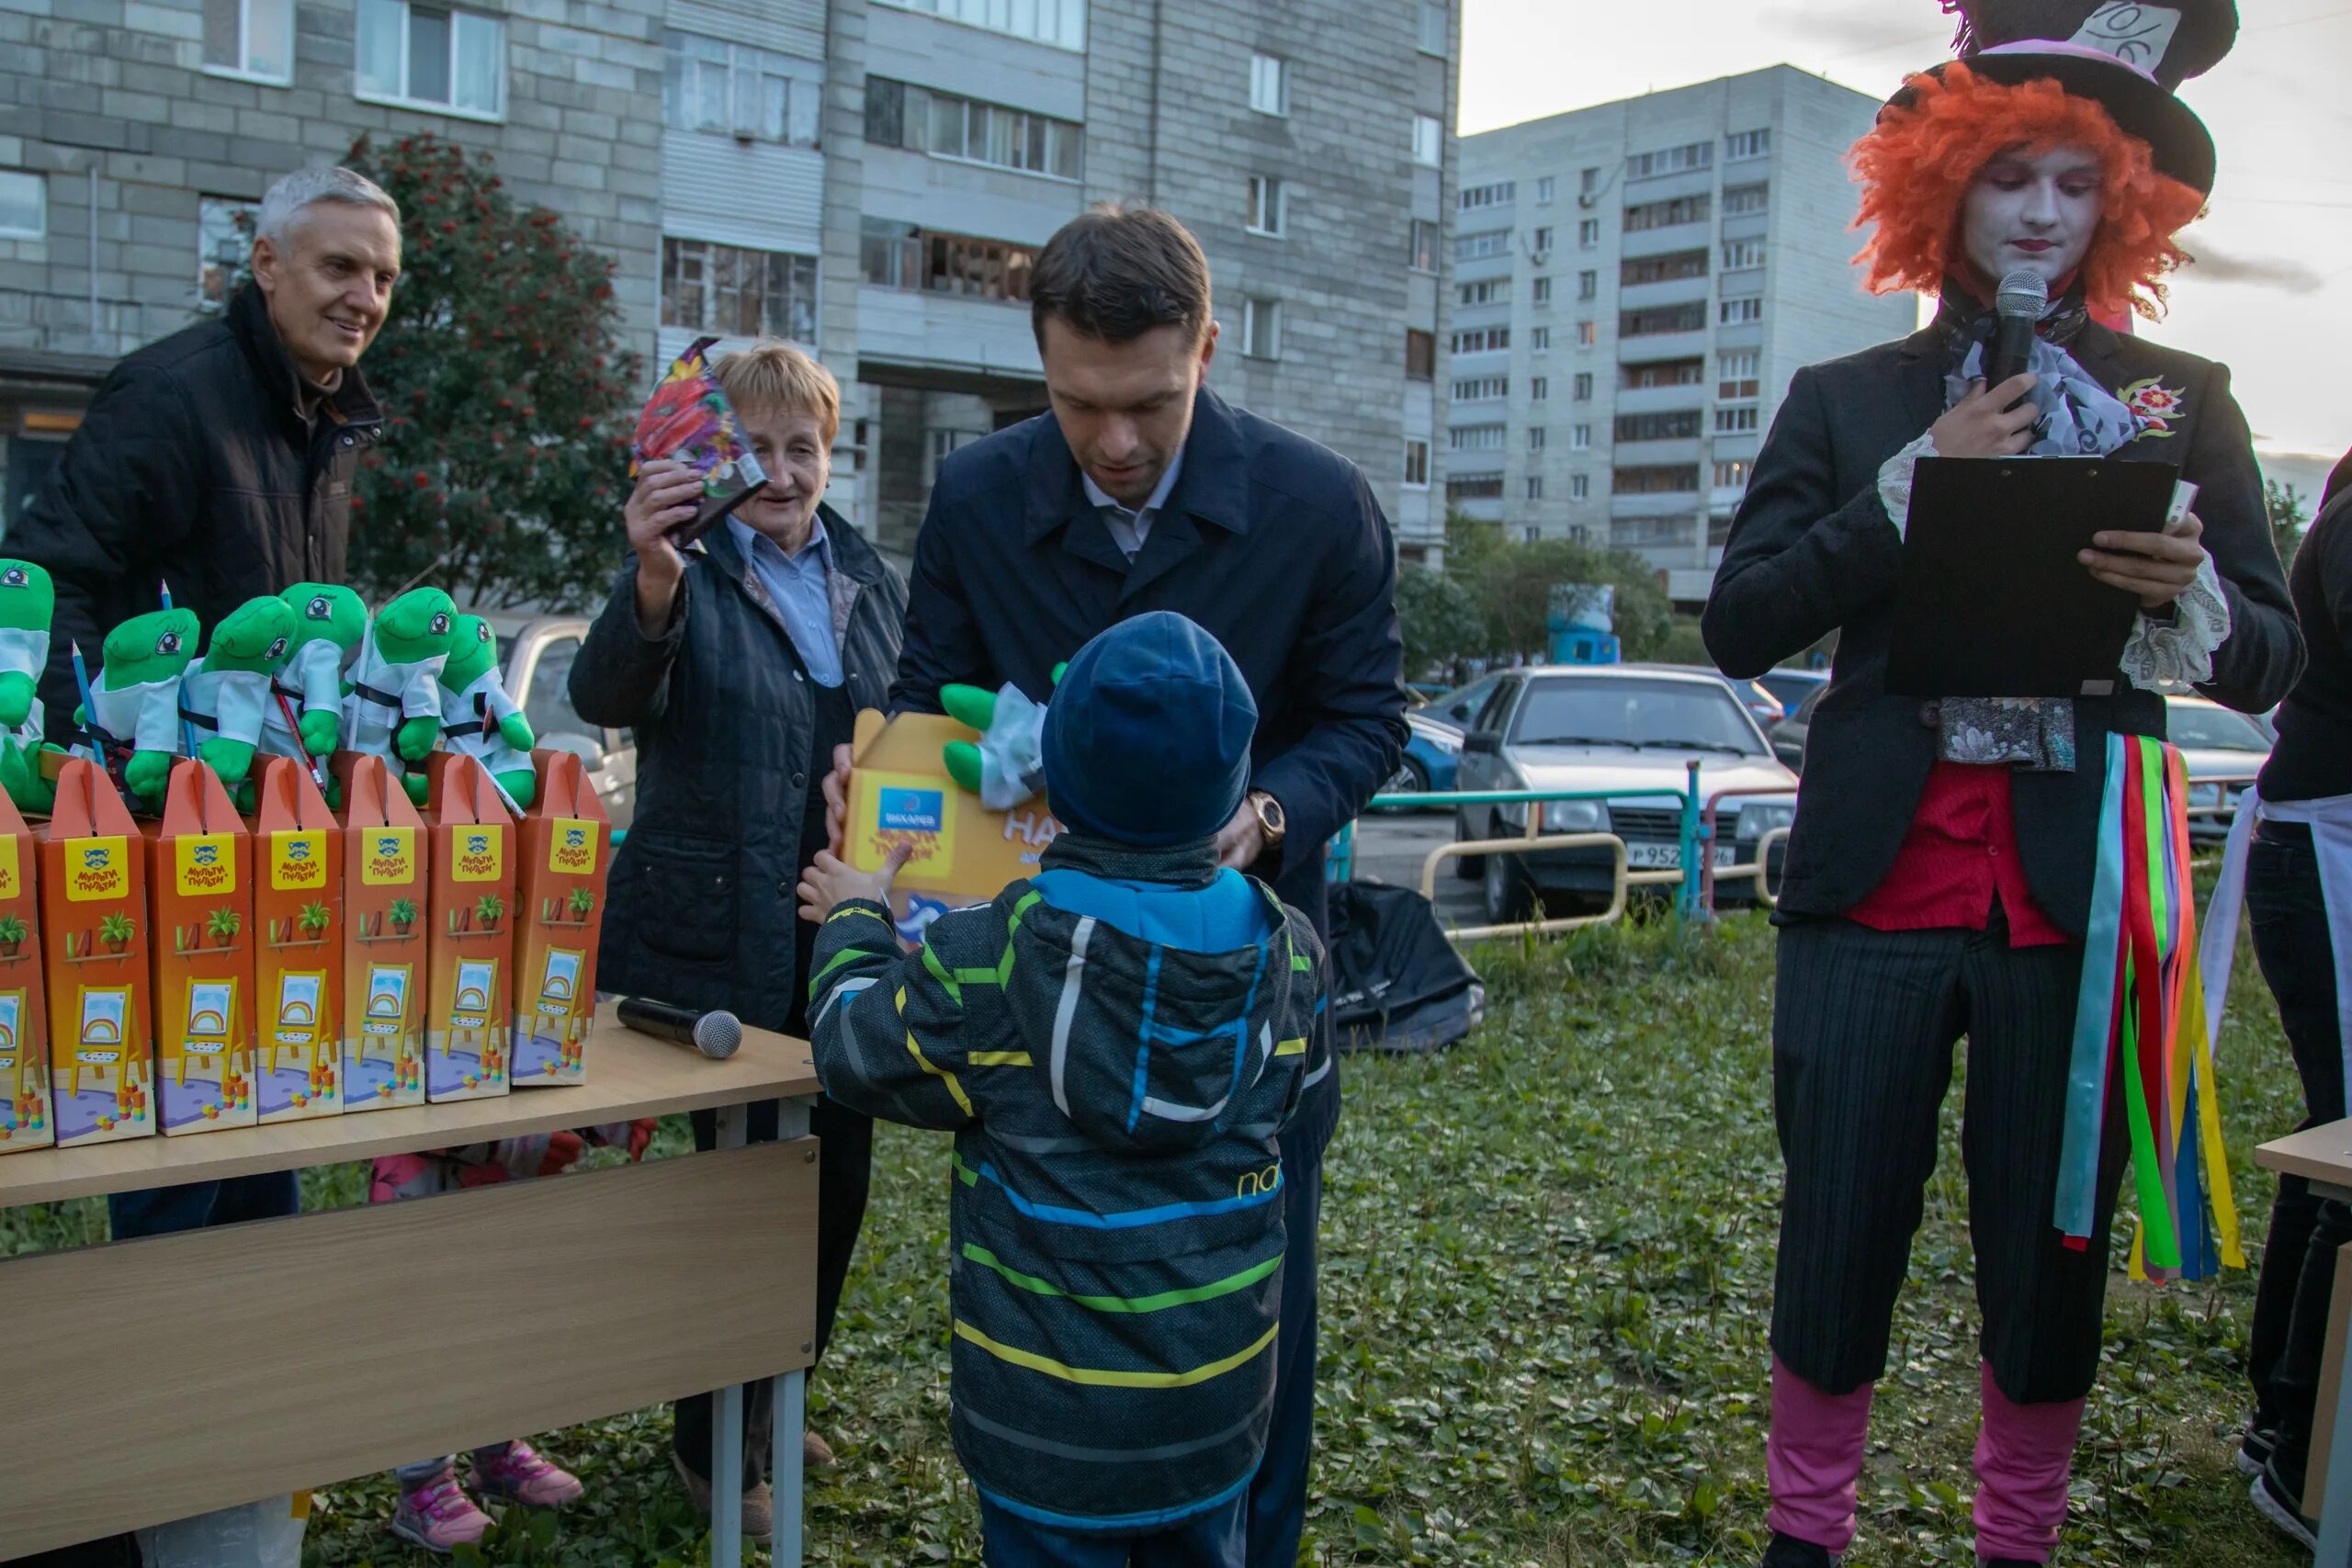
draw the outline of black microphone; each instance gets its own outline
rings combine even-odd
[[[742,1028],[737,1017],[724,1010],[706,1011],[653,999],[624,996],[617,1004],[616,1013],[620,1023],[633,1031],[695,1049],[710,1059],[726,1059],[735,1054],[742,1039]]]
[[[2048,303],[2048,283],[2039,273],[2025,267],[2012,270],[2001,280],[1996,298],[1997,328],[1985,359],[1985,378],[1988,388],[1995,388],[2029,370],[2037,325]]]

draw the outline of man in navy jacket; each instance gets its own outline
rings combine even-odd
[[[938,712],[943,684],[1016,685],[1038,702],[1050,697],[1053,670],[1108,626],[1150,610],[1177,611],[1210,630],[1239,666],[1261,710],[1247,799],[1216,839],[1222,863],[1256,873],[1323,931],[1327,844],[1395,770],[1407,733],[1391,532],[1360,469],[1317,443],[1228,405],[1203,384],[1217,343],[1205,257],[1182,226],[1156,209],[1100,208],[1070,222],[1047,243],[1031,276],[1032,310],[1053,410],[956,453],[943,467],[918,543],[894,710]],[[1302,1532],[1314,1404],[1316,1246],[1322,1152],[1338,1120],[1338,1085],[1327,1071],[1281,1139],[1289,1229],[1272,1433],[1250,1500],[1251,1568],[1292,1568]]]

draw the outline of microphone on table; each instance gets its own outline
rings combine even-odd
[[[2000,282],[1996,303],[1997,327],[1985,358],[1985,378],[1988,388],[1995,388],[2029,370],[2036,327],[2048,303],[2048,283],[2040,274],[2029,268],[2015,268]]]
[[[617,1002],[616,1018],[626,1028],[696,1050],[707,1058],[723,1060],[734,1055],[741,1043],[742,1027],[733,1013],[722,1010],[707,1011],[649,998],[624,997]]]

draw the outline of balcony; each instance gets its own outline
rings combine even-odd
[[[1711,247],[1715,241],[1713,221],[1695,221],[1623,233],[1620,244],[1620,254],[1625,257],[1642,257]]]
[[[1657,466],[1697,463],[1701,457],[1701,440],[1697,438],[1668,438],[1664,439],[1623,440],[1613,443],[1614,459],[1619,466]],[[1688,496],[1687,504],[1694,510],[1697,504],[1696,492],[1677,492]]]
[[[1712,347],[1711,331],[1705,327],[1696,330],[1620,338],[1617,357],[1623,364],[1638,364],[1664,360],[1702,357]]]
[[[1711,388],[1702,383],[1635,389],[1621,385],[1615,392],[1612,403],[1613,412],[1620,414],[1663,412],[1689,410],[1705,411]]]
[[[1711,301],[1711,279],[1704,274],[1693,276],[1642,284],[1622,285],[1619,290],[1618,305],[1624,310],[1694,302]]]
[[[1703,504],[1700,491],[1631,494],[1612,494],[1610,498],[1610,512],[1612,518],[1647,520],[1671,517],[1683,520],[1695,531],[1696,522]]]

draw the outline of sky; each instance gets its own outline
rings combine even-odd
[[[2352,55],[2352,0],[2241,0],[2242,30],[2233,55],[2181,92],[2215,136],[2221,164],[2210,216],[2183,236],[2199,263],[2175,276],[2167,317],[2141,330],[2154,340],[2227,363],[2267,470],[2310,490],[2352,442],[2352,99],[2342,87]],[[1593,0],[1464,0],[1460,130],[1464,134],[1783,62],[1879,96],[1894,90],[1904,74],[1948,57],[1953,22],[1933,0],[1682,0],[1637,6]]]

